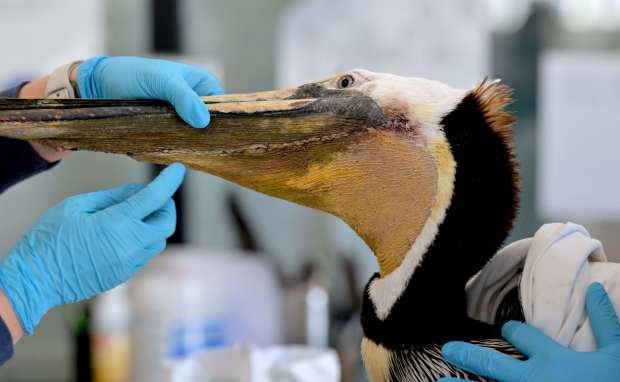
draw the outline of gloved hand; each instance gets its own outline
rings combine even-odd
[[[53,207],[42,216],[29,232],[25,234],[0,265],[0,286],[11,303],[24,331],[31,334],[43,315],[53,307],[86,299],[112,288],[126,281],[165,248],[167,238],[173,234],[176,226],[176,212],[174,203],[171,197],[183,180],[185,168],[182,164],[173,164],[162,171],[160,175],[148,185],[130,184],[115,188],[71,197]]]
[[[588,289],[586,303],[591,325],[598,345],[598,350],[593,352],[578,352],[562,346],[531,326],[514,321],[506,323],[502,329],[502,335],[520,351],[530,359],[526,361],[520,361],[489,349],[462,342],[447,343],[442,350],[443,355],[448,361],[461,368],[479,375],[505,382],[551,382],[560,381],[565,382],[576,381],[603,382],[620,381],[620,324],[612,303],[600,283],[593,283]],[[465,381],[457,378],[443,378],[438,381],[445,382]]]
[[[199,96],[221,94],[223,89],[212,73],[204,69],[170,61],[135,57],[115,57],[97,56],[82,63],[77,70],[77,83],[81,98],[128,99],[158,99],[170,102],[183,120],[192,126],[198,128],[204,128],[209,124],[210,116],[206,106]]]

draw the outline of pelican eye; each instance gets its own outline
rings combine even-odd
[[[338,81],[338,88],[342,89],[350,87],[354,82],[354,78],[350,75],[343,75]]]

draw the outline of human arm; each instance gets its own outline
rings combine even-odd
[[[602,382],[620,381],[620,324],[613,305],[601,284],[593,283],[587,291],[586,306],[592,328],[598,347],[594,352],[578,352],[562,346],[532,326],[514,321],[506,323],[502,329],[502,335],[529,359],[520,361],[489,349],[462,342],[452,342],[444,345],[442,352],[445,359],[457,366],[473,373],[505,382],[548,382],[593,381]],[[456,378],[441,378],[440,382],[455,382],[464,380]]]
[[[9,187],[23,180],[40,172],[51,168],[55,165],[54,158],[48,158],[49,161],[42,157],[34,146],[27,142],[14,139],[4,138],[0,137],[0,152],[5,160],[0,163],[0,193],[4,192]],[[19,86],[0,92],[0,98],[17,98],[20,92],[27,85]]]
[[[176,215],[174,203],[171,197],[182,182],[185,170],[184,165],[176,164],[168,167],[149,185],[130,184],[112,189],[71,197],[53,207],[40,218],[30,231],[26,233],[0,264],[0,315],[11,334],[14,343],[25,333],[32,334],[40,319],[53,307],[83,300],[110,289],[126,281],[147,264],[149,260],[165,249],[167,238],[175,231]],[[11,329],[17,321],[20,327]],[[0,340],[0,352],[3,345]]]
[[[13,356],[14,350],[14,345],[20,340],[24,333],[17,317],[10,302],[2,290],[0,290],[0,366],[2,365]]]
[[[23,332],[10,303],[2,291],[0,291],[0,366],[13,356],[14,351],[13,346],[22,336]]]

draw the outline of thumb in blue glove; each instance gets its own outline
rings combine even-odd
[[[29,232],[25,234],[0,265],[0,286],[9,300],[25,332],[31,334],[43,315],[53,307],[83,300],[110,289],[126,281],[147,264],[150,259],[165,249],[167,238],[173,234],[176,226],[176,211],[172,196],[183,180],[185,168],[182,164],[173,164],[162,171],[158,177],[146,186],[131,184],[107,190],[71,197],[53,207],[41,217]]]
[[[580,381],[603,382],[620,381],[620,324],[613,305],[601,284],[595,282],[588,288],[586,305],[594,335],[599,349],[593,352],[578,352],[562,346],[532,326],[514,321],[506,323],[502,329],[502,335],[529,359],[525,361],[520,361],[495,351],[463,342],[450,342],[443,346],[442,354],[450,362],[463,369],[482,376],[505,382],[560,382]],[[464,380],[456,378],[441,378],[440,382],[455,382]]]
[[[199,96],[215,95],[223,93],[223,89],[213,74],[207,70],[197,67],[164,60],[135,57],[116,57],[98,56],[82,62],[77,71],[77,83],[81,98],[102,99],[155,99],[169,101],[183,120],[192,126],[198,128],[205,128],[210,123],[210,116],[206,106]]]

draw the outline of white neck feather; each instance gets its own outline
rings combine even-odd
[[[393,306],[402,293],[406,288],[409,280],[438,232],[438,226],[429,219],[424,226],[420,234],[406,255],[400,266],[388,275],[384,277],[373,280],[369,288],[369,296],[374,305],[376,315],[380,320],[384,320],[389,314]]]

